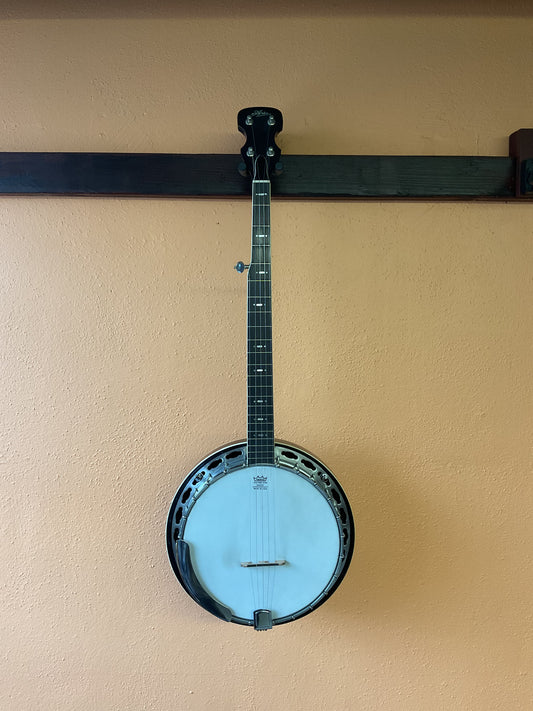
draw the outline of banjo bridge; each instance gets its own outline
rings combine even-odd
[[[282,566],[287,564],[287,560],[277,560],[275,561],[259,561],[255,563],[250,561],[246,562],[240,562],[241,567],[265,567],[278,566]]]

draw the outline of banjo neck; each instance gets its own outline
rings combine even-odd
[[[272,350],[272,314],[271,269],[270,184],[269,179],[254,179],[252,183],[252,214],[251,259],[248,271],[247,324],[247,465],[273,464],[275,460],[274,455],[273,387]]]
[[[270,204],[271,194],[270,176],[279,172],[281,151],[275,142],[276,135],[282,130],[283,122],[281,111],[273,108],[257,107],[240,110],[238,116],[238,129],[246,136],[246,142],[241,149],[242,163],[241,174],[252,178],[252,215],[251,258],[248,267],[247,300],[247,466],[275,464],[275,450],[273,408],[272,342],[271,252]],[[235,268],[242,273],[246,266],[240,261]]]

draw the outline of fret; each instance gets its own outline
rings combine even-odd
[[[271,332],[270,328],[267,332],[267,329],[256,326],[250,327],[249,325],[248,330],[248,342],[262,343],[271,342]],[[247,348],[247,352],[253,351],[251,348]]]

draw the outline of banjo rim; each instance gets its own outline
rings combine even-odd
[[[197,580],[193,569],[190,573],[190,557],[182,534],[190,511],[206,487],[233,471],[255,466],[246,463],[247,440],[237,440],[214,450],[195,465],[180,485],[172,501],[167,518],[166,537],[169,562],[182,587],[197,604],[221,619],[246,626],[254,626],[254,619],[236,616],[200,587],[201,595],[195,587]],[[333,511],[337,522],[340,549],[334,573],[321,593],[307,605],[291,614],[272,619],[272,625],[280,625],[303,617],[316,609],[330,598],[345,576],[350,564],[355,544],[355,526],[349,502],[340,484],[326,465],[305,449],[290,442],[275,439],[275,461],[264,465],[282,468],[310,481],[322,494]],[[190,574],[195,583],[191,582]]]

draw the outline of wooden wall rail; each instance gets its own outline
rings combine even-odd
[[[533,129],[521,129],[510,136],[510,157],[291,155],[282,155],[283,172],[272,180],[272,192],[274,197],[294,199],[363,199],[398,200],[402,199],[520,201],[533,197]],[[238,173],[239,156],[231,154],[154,154],[11,152],[0,154],[0,195],[35,195],[237,198],[250,196],[250,181]]]

